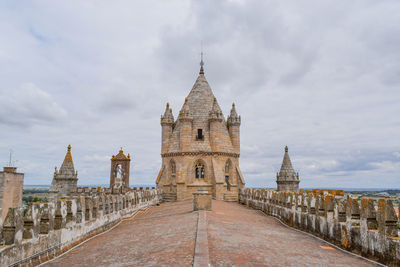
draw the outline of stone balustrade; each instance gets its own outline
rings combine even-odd
[[[251,189],[241,189],[239,193],[239,202],[255,209],[260,210],[265,213],[276,217],[288,225],[313,234],[345,249],[391,266],[400,266],[400,243],[399,232],[397,225],[398,219],[391,200],[380,199],[376,209],[372,199],[363,198],[359,204],[358,200],[338,195],[330,194],[319,194],[315,192],[300,193],[278,192],[273,190]]]
[[[124,193],[112,194],[109,188],[79,188],[72,197],[48,203],[32,203],[25,209],[21,207],[10,208],[7,215],[3,220],[0,233],[0,242],[4,245],[0,247],[0,266],[34,266],[66,251],[82,241],[111,227],[140,209],[157,204],[161,201],[161,191],[157,189],[131,189]]]

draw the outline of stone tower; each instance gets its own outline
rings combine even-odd
[[[157,186],[174,199],[186,199],[192,197],[192,193],[201,190],[206,190],[211,193],[215,199],[237,199],[238,189],[244,187],[245,182],[239,167],[240,145],[240,129],[241,119],[238,115],[234,103],[230,115],[225,120],[219,105],[204,75],[203,61],[201,61],[200,73],[184,103],[176,120],[175,120],[168,102],[164,113],[161,117],[162,137],[161,153],[162,165],[156,181]]]
[[[279,173],[277,173],[277,191],[294,192],[298,192],[299,190],[299,174],[294,171],[288,152],[288,148],[289,147],[285,146],[285,152],[281,168]]]
[[[55,170],[54,175],[50,189],[50,196],[53,198],[60,198],[72,196],[72,192],[76,192],[78,178],[77,177],[77,171],[75,171],[71,153],[71,145],[69,145],[65,158],[59,170],[58,171],[56,166]]]
[[[126,156],[121,148],[118,154],[112,156],[111,161],[110,183],[110,188],[118,187],[117,188],[123,187],[128,188],[129,186],[130,164],[130,155],[128,152],[128,156]]]
[[[9,166],[8,167],[4,167],[3,171],[0,171],[0,222],[3,217],[3,222],[5,219],[9,208],[17,207],[22,204],[22,200],[24,177],[24,173],[17,173],[17,168]]]

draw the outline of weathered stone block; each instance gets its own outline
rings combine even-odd
[[[201,210],[212,210],[212,194],[207,192],[200,192],[202,191],[193,193],[193,207],[194,211]]]

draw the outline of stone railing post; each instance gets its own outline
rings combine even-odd
[[[78,197],[75,199],[77,208],[76,217],[76,223],[80,223],[84,222],[84,218],[83,214],[84,204],[83,205],[81,197]]]
[[[381,199],[379,200],[378,219],[378,224],[379,228],[378,228],[381,235],[391,236],[392,237],[397,237],[398,235],[398,231],[396,226],[398,219],[393,207],[392,201],[390,200]]]
[[[85,197],[85,221],[90,221],[92,216],[92,210],[91,212],[92,206],[92,198],[90,197]]]
[[[2,229],[4,241],[5,245],[10,245],[14,244],[16,245],[20,245],[22,241],[23,231],[23,210],[20,206],[15,208],[9,208],[8,212],[3,224]]]
[[[54,223],[54,216],[53,218],[52,213],[51,206],[47,203],[45,203],[40,209],[40,226],[39,233],[42,234],[48,234],[52,229],[53,231]]]
[[[98,211],[99,203],[99,197],[97,196],[93,197],[92,198],[92,219],[95,220],[99,217]]]
[[[30,239],[34,237],[37,237],[39,228],[39,223],[38,212],[39,214],[38,205],[35,203],[30,202],[24,216],[24,225],[23,238],[26,239]]]
[[[54,230],[58,230],[62,228],[63,226],[62,224],[63,220],[61,212],[61,208],[60,201],[57,201],[56,204],[56,206],[54,220]]]
[[[66,202],[67,210],[66,219],[66,223],[75,222],[76,220],[76,215],[77,207],[76,200],[74,199],[72,200],[67,200]]]

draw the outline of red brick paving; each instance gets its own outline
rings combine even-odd
[[[273,218],[265,216],[256,211],[235,203],[230,203],[219,201],[213,201],[213,212],[207,212],[209,255],[211,266],[359,266],[373,266],[372,264],[331,247],[327,244],[312,237],[285,227]],[[192,212],[192,201],[185,201],[165,204],[152,207],[144,213],[140,214],[133,219],[122,223],[113,230],[91,240],[45,266],[188,266],[192,266],[197,228],[198,212]]]
[[[170,204],[163,204],[151,207],[147,212],[141,213],[132,220],[123,222],[113,230],[95,238],[50,263],[44,266],[158,266],[192,266],[198,215],[198,213],[192,213],[192,206],[190,202],[178,202]]]
[[[272,217],[265,216],[258,211],[246,207],[235,203],[230,203],[219,201],[213,201],[213,211],[208,214],[208,238],[210,253],[211,266],[359,266],[375,266],[366,261],[350,255],[332,247],[325,243],[305,234],[288,228],[283,225]]]

